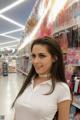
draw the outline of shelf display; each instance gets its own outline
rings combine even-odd
[[[63,56],[65,67],[65,71],[66,79],[72,92],[73,96],[73,101],[72,105],[76,108],[74,109],[79,109],[80,111],[80,47],[78,43],[79,39],[78,33],[76,34],[77,33],[71,34],[67,34],[68,29],[65,30],[61,31],[60,31],[54,34],[53,37],[56,38],[57,41],[61,47],[63,52]],[[67,38],[65,40],[67,41],[62,43],[64,44],[61,44],[62,40],[63,42],[63,37],[62,39],[61,34],[62,34],[65,33]],[[64,48],[66,47],[63,47],[68,40],[68,43],[66,49]],[[77,28],[77,32],[79,28],[77,27],[75,25],[75,28]],[[73,41],[73,36],[75,39],[74,40],[74,44]],[[74,120],[76,120],[76,118],[74,114],[75,119]],[[75,41],[76,39],[77,41],[77,42]],[[77,114],[76,111],[75,114]],[[73,26],[72,29],[74,28]],[[76,32],[75,30],[74,32]],[[74,119],[70,119],[72,120]],[[69,35],[71,36],[68,36]],[[74,36],[75,34],[75,37]],[[73,110],[73,107],[72,108]]]
[[[80,120],[80,109],[76,107],[73,105],[71,108],[70,120]]]
[[[0,75],[1,75],[5,72],[3,71],[7,72],[4,74],[8,75],[8,73],[15,73],[16,71],[16,57],[12,56],[14,57],[10,56],[4,56],[0,58]]]
[[[80,95],[74,95],[73,97],[73,101],[72,105],[76,106],[79,110],[80,108]]]
[[[75,66],[77,67],[74,67],[73,73],[71,77],[70,83],[69,84],[70,88],[74,95],[80,95],[80,66]]]
[[[0,57],[0,77],[2,74],[2,61]]]
[[[3,76],[8,76],[8,63],[7,62],[3,62],[2,66]]]
[[[80,1],[75,1],[74,4],[71,5],[67,7],[67,6],[63,9],[59,15],[57,17],[55,22],[54,20],[54,32],[53,37],[56,38],[57,41],[61,47],[63,52],[63,56],[65,67],[65,71],[66,79],[68,83],[71,90],[73,96],[73,100],[70,114],[70,120],[79,120],[80,118],[80,24],[79,20],[80,16]],[[62,37],[64,36],[66,35],[66,37]],[[66,39],[63,39],[64,38]]]
[[[9,62],[8,69],[9,73],[15,73],[16,71],[16,59],[11,59]]]

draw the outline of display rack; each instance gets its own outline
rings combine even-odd
[[[8,63],[7,62],[3,62],[2,66],[3,72],[3,76],[8,76]]]
[[[18,71],[25,75],[27,75],[29,71],[31,66],[30,53],[30,44],[28,44],[25,48],[20,51],[19,52],[18,54],[17,52],[17,56],[18,56],[16,60],[17,70]]]
[[[54,20],[54,35],[53,33],[54,39],[55,37],[57,41],[60,45],[62,49],[63,53],[64,61],[65,65],[66,79],[69,85],[70,86],[73,73],[74,69],[78,66],[80,66],[80,1],[75,1],[74,3],[70,5],[66,8],[63,9],[57,17],[55,22]],[[78,118],[78,113],[80,116],[80,89],[79,91],[80,84],[80,80],[78,83],[75,79],[75,83],[73,88],[73,82],[72,85],[73,89],[72,92],[73,96],[73,100],[71,109],[70,120],[75,120],[76,115]],[[77,76],[79,79],[80,75],[80,71],[79,70],[79,75]]]
[[[20,72],[24,75],[27,76],[29,74],[27,73],[22,70],[18,69],[16,70]]]

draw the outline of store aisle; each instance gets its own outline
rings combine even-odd
[[[9,115],[10,111],[11,104],[12,104],[21,86],[24,81],[24,80],[23,76],[19,73],[10,73],[9,75],[4,77],[2,76],[0,76],[0,117],[2,115],[6,115],[4,116],[8,115],[9,119],[8,117],[8,120],[12,120]],[[2,120],[1,118],[0,120]]]

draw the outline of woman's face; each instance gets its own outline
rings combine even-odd
[[[46,74],[50,73],[50,69],[52,65],[52,64],[54,61],[54,60],[51,55],[48,51],[47,48],[48,50],[47,46],[43,45],[34,45],[32,49],[32,63],[36,71],[39,75],[42,74]]]

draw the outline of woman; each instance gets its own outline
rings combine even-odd
[[[50,120],[54,119],[54,117],[57,111],[58,111],[58,120],[69,120],[69,113],[70,107],[71,97],[68,85],[66,83],[64,71],[63,58],[61,50],[59,46],[55,41],[53,38],[49,37],[42,37],[44,38],[40,38],[34,41],[33,42],[31,46],[32,64],[31,70],[30,71],[25,82],[24,83],[20,91],[13,104],[13,105],[15,108],[15,120]]]

